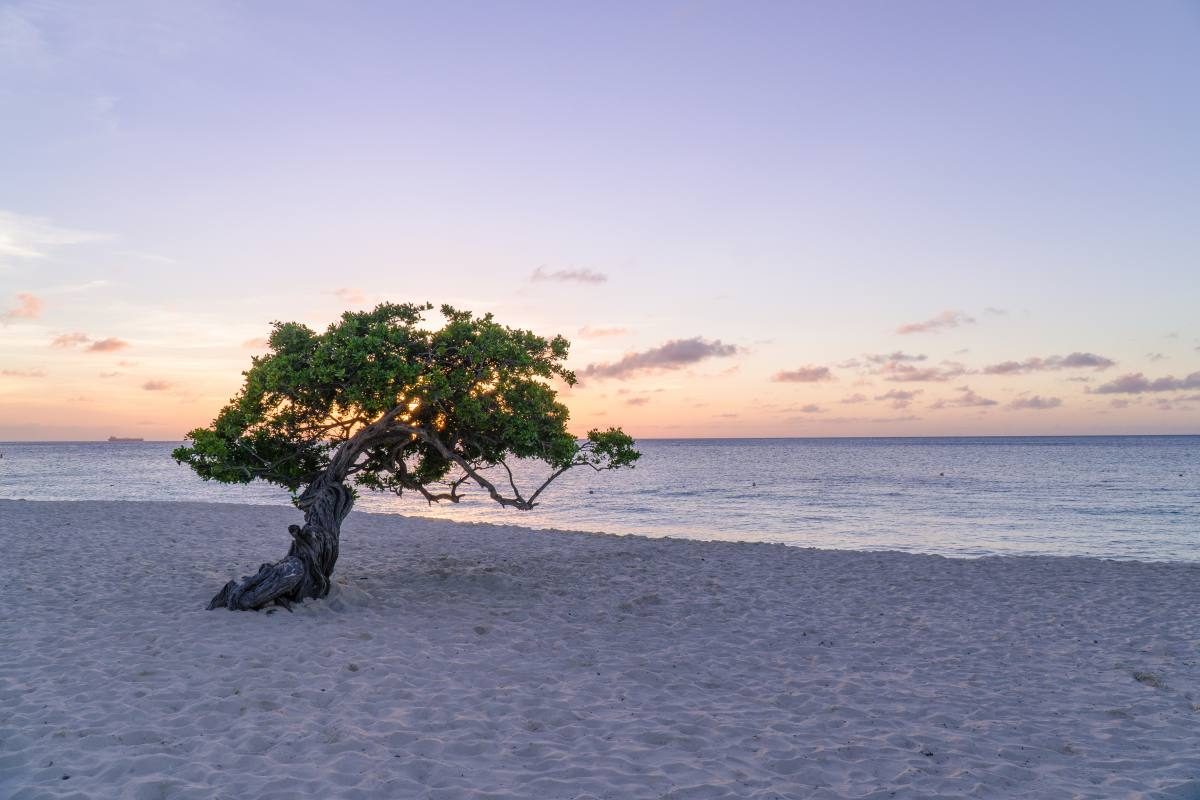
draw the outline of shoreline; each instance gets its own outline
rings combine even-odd
[[[346,520],[362,517],[385,519],[410,520],[415,522],[501,529],[512,529],[539,534],[564,534],[653,541],[692,542],[710,544],[786,547],[793,550],[844,553],[891,554],[928,557],[952,560],[971,561],[990,559],[1074,559],[1121,563],[1135,563],[1151,565],[1188,565],[1200,569],[1200,560],[1170,559],[1151,559],[1083,554],[1027,553],[940,553],[892,548],[864,549],[849,547],[824,547],[780,541],[675,536],[671,534],[654,535],[503,523],[487,521],[462,520],[408,513],[361,510],[355,508]],[[241,508],[287,510],[296,517],[283,523],[283,528],[302,519],[299,511],[287,501],[276,504],[188,500],[144,500],[124,499],[102,500],[89,499],[73,500],[45,500],[25,498],[0,498],[0,514],[4,503],[61,504],[87,504],[110,503],[153,506],[215,506],[230,509]]]
[[[860,551],[536,529],[362,512],[347,517],[334,590],[328,598],[271,614],[203,610],[221,583],[282,555],[296,511],[290,507],[187,502],[0,500],[7,559],[0,567],[0,694],[0,795],[18,798],[204,797],[670,798],[869,797],[1189,797],[1200,791],[1200,619],[1200,565],[1069,556],[947,557],[897,551]]]

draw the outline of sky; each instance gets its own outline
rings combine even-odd
[[[1200,433],[1200,2],[927,2],[385,3],[81,2],[0,0],[0,440],[98,439],[112,435],[174,440],[207,423],[236,391],[272,320],[299,320],[321,330],[343,312],[384,301],[450,303],[538,333],[567,335],[580,384],[564,393],[575,431],[618,424],[637,437],[995,435]]]

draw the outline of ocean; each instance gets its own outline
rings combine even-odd
[[[540,506],[527,513],[497,506],[478,490],[458,504],[428,505],[418,497],[363,492],[356,510],[552,528],[701,539],[779,542],[808,547],[911,551],[965,557],[1019,554],[1072,555],[1144,560],[1200,561],[1200,436],[1134,436],[1126,437],[1073,437],[694,439],[638,441],[643,457],[635,469],[601,473],[580,469],[567,474],[548,489]],[[277,505],[289,503],[287,491],[261,483],[243,486],[205,483],[169,457],[177,443],[0,443],[0,498],[38,500],[179,500]]]

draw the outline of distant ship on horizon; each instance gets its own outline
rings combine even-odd
[[[144,442],[145,440],[139,437],[122,437],[110,436],[107,441],[110,443],[123,443]]]

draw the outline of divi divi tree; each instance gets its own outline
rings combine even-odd
[[[549,485],[566,471],[583,466],[598,471],[632,466],[639,457],[631,438],[619,429],[593,430],[581,441],[567,431],[568,410],[557,398],[554,381],[574,385],[575,375],[563,366],[570,345],[561,335],[550,339],[443,305],[440,310],[445,323],[438,329],[422,324],[432,305],[382,304],[368,312],[348,312],[321,334],[298,322],[274,323],[267,355],[254,358],[241,391],[222,410],[210,426],[189,432],[190,443],[173,451],[173,457],[207,479],[236,484],[264,480],[289,489],[305,523],[290,526],[291,546],[284,558],[222,588],[208,608],[253,609],[326,596],[338,556],[340,525],[351,509],[358,489],[414,493],[428,502],[458,501],[466,488],[481,490],[500,506],[531,510]],[[512,471],[515,459],[544,462],[545,480],[522,494]]]

